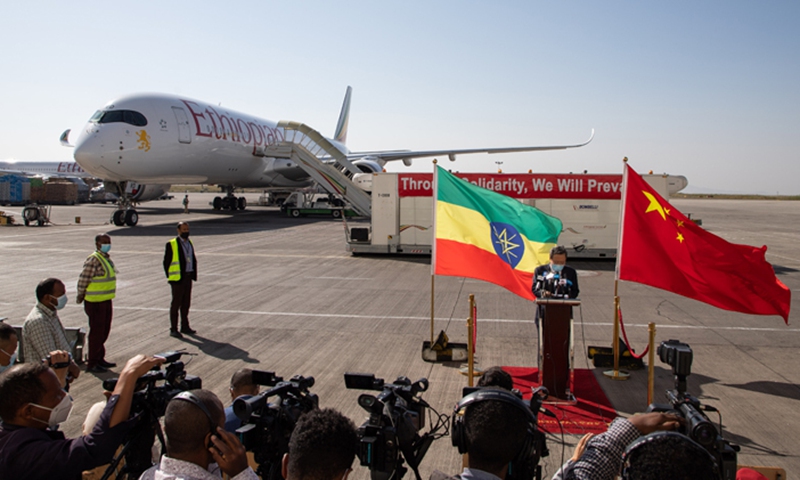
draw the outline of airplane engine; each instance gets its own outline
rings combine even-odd
[[[156,200],[165,193],[168,192],[171,185],[159,184],[146,184],[144,185],[133,182],[127,182],[125,190],[132,201],[141,202]],[[116,195],[119,196],[120,194],[119,184],[116,182],[104,182],[107,191]]]
[[[365,173],[379,173],[383,171],[383,167],[376,161],[369,158],[365,158],[353,162],[353,165],[357,167],[360,170]]]
[[[144,202],[154,200],[156,200],[167,192],[169,191],[170,185],[158,184],[150,184],[144,185],[132,183],[129,183],[128,189],[132,195],[133,199],[138,202]]]

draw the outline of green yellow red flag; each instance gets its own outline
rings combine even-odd
[[[469,277],[493,283],[531,301],[535,298],[532,292],[533,274],[536,267],[548,262],[550,249],[556,244],[563,225],[560,220],[510,197],[476,186],[451,174],[437,165],[435,179],[434,247],[432,267],[434,275]]]

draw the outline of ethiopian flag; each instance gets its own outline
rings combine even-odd
[[[562,227],[561,221],[515,199],[474,185],[451,174],[437,165],[435,180],[435,210],[434,223],[433,274],[438,275],[468,277],[493,283],[529,300],[535,300],[532,292],[533,274],[536,267],[548,262],[550,249],[555,246]]]

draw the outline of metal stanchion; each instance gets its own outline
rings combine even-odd
[[[467,321],[468,331],[468,386],[474,386],[473,375],[474,377],[474,330],[474,294],[469,294],[469,316]]]
[[[619,331],[620,327],[619,310],[620,300],[618,294],[618,280],[615,281],[614,302],[614,321],[612,345],[614,361],[614,369],[611,371],[605,371],[603,375],[614,380],[628,380],[631,375],[627,372],[619,370]]]
[[[648,405],[653,404],[654,394],[654,370],[655,348],[655,343],[656,327],[654,322],[648,323],[649,339],[648,368],[648,384],[647,401]]]

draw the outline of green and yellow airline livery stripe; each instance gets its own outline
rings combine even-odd
[[[558,237],[562,229],[561,221],[515,199],[478,187],[451,174],[437,165],[434,261],[434,274],[469,277],[496,283],[525,298],[534,299],[531,289],[533,272],[537,266],[549,262],[549,250],[557,244]]]

